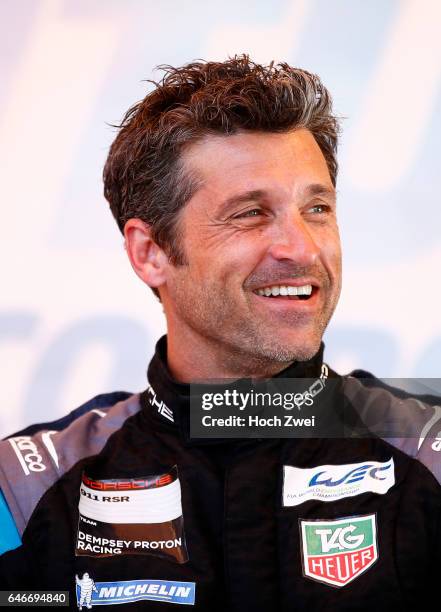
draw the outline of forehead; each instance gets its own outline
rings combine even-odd
[[[306,128],[284,133],[248,132],[243,131],[230,136],[219,135],[210,135],[187,148],[183,156],[184,166],[201,180],[202,189],[214,192],[221,191],[225,198],[238,189],[247,189],[270,188],[292,191],[298,189],[303,189],[312,183],[320,183],[332,190],[332,184],[325,158],[312,134]]]

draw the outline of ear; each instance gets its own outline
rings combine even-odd
[[[143,221],[137,218],[132,218],[127,221],[124,228],[125,246],[130,262],[135,272],[142,281],[152,288],[157,288],[165,283],[165,271],[168,264],[168,258],[164,251],[155,243],[151,237],[151,229],[149,225]]]

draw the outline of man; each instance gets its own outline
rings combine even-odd
[[[372,378],[341,377],[324,365],[322,336],[336,306],[341,289],[341,257],[335,198],[338,123],[332,113],[330,96],[317,77],[284,64],[261,67],[243,56],[220,63],[193,63],[178,69],[168,68],[162,82],[126,114],[104,169],[105,194],[125,240],[127,253],[135,273],[160,297],[167,321],[168,335],[160,339],[148,370],[149,387],[141,394],[101,395],[62,420],[32,427],[2,443],[1,485],[12,520],[21,536],[0,559],[2,588],[64,589],[81,605],[81,590],[74,576],[86,576],[96,587],[88,605],[116,604],[162,610],[189,604],[200,610],[369,610],[412,609],[424,602],[435,603],[435,574],[441,551],[441,487],[434,475],[440,472],[428,443],[439,414],[435,397],[413,398]],[[189,383],[214,379],[251,380],[257,385],[295,386],[306,379],[321,383],[319,401],[330,424],[345,424],[340,438],[313,434],[307,438],[194,438],[190,429],[190,404],[200,397]],[[390,439],[406,453],[375,436],[365,425],[394,420],[398,413],[406,427],[401,438]],[[421,426],[426,430],[416,446],[413,437]]]
[[[93,580],[91,580],[89,576],[86,572],[81,579],[77,576],[75,577],[76,583],[80,589],[80,597],[78,606],[81,611],[84,603],[86,603],[86,607],[91,610],[91,599],[93,591],[98,592]]]

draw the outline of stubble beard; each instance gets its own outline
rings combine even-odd
[[[279,340],[273,330],[279,322],[274,318],[271,322],[254,319],[244,316],[237,316],[237,302],[230,296],[224,294],[220,300],[218,288],[205,286],[203,290],[203,300],[196,300],[193,292],[187,291],[184,283],[176,285],[173,298],[180,319],[184,322],[218,354],[219,362],[224,370],[239,372],[241,376],[250,376],[279,371],[291,363],[297,361],[306,361],[312,358],[319,349],[323,334],[335,309],[338,297],[325,301],[326,307],[316,314],[313,320],[302,313],[290,313],[284,326],[288,325],[298,329],[298,339],[288,340]],[[310,331],[305,330],[306,325]]]

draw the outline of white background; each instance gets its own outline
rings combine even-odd
[[[219,1],[87,0],[16,0],[0,3],[0,31],[2,86],[0,93],[1,250],[0,361],[2,396],[0,435],[6,435],[31,422],[57,418],[98,393],[121,389],[137,391],[145,385],[145,370],[157,338],[165,331],[161,308],[151,293],[132,272],[124,251],[122,238],[102,196],[101,171],[114,132],[107,124],[118,122],[128,107],[146,94],[155,64],[181,65],[196,58],[223,60],[228,54],[247,52],[257,61],[282,60],[318,73],[333,94],[336,113],[345,117],[340,152],[339,213],[344,253],[344,286],[340,305],[325,337],[327,362],[342,373],[359,366],[382,376],[440,376],[441,344],[439,269],[441,260],[440,144],[441,126],[441,3],[436,0],[226,0]]]

